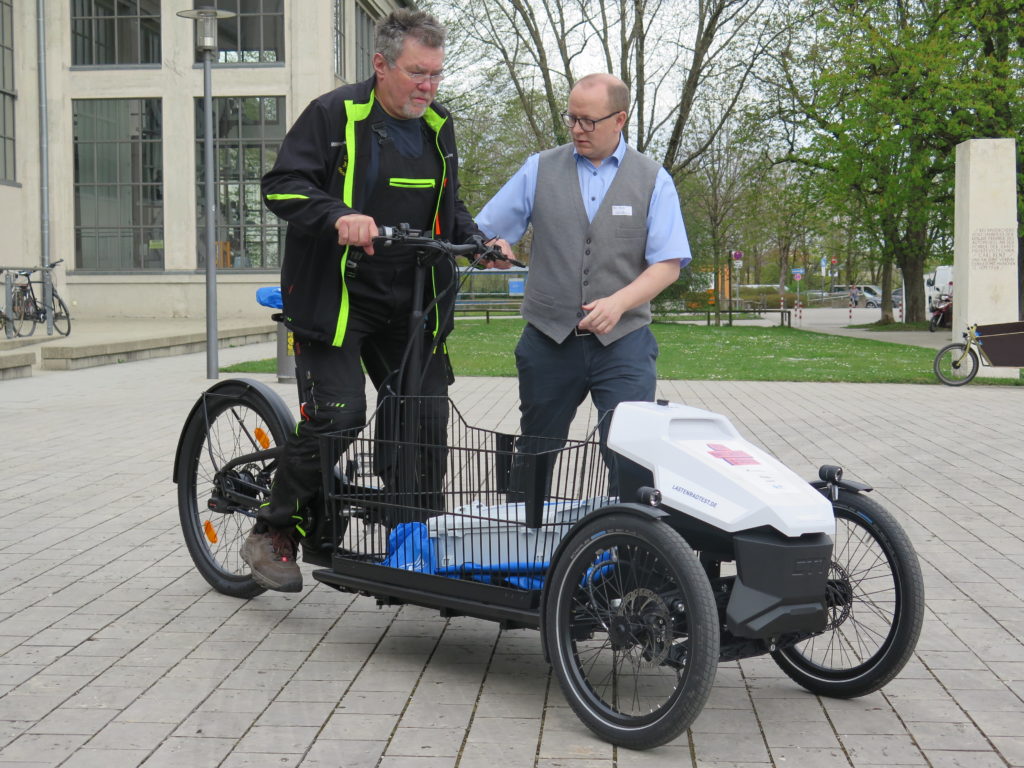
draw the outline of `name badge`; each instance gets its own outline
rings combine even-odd
[[[632,207],[629,205],[612,205],[612,216],[632,216]]]

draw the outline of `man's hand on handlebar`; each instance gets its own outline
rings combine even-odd
[[[338,244],[342,246],[356,246],[361,248],[368,254],[374,254],[373,239],[378,237],[379,229],[373,218],[363,214],[354,213],[339,217],[335,223],[335,228],[338,234]]]
[[[506,240],[499,238],[493,238],[483,243],[490,248],[490,252],[484,252],[475,263],[480,267],[487,268],[508,269],[514,264],[518,266],[522,266],[522,264],[516,260],[509,244]]]

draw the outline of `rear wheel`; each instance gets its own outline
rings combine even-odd
[[[977,374],[980,363],[976,351],[963,343],[953,343],[942,348],[936,355],[933,366],[934,372],[942,383],[952,386],[959,386],[969,383]]]
[[[180,521],[188,550],[200,574],[218,591],[231,596],[249,598],[266,591],[252,579],[249,567],[240,557],[240,546],[251,531],[259,505],[266,501],[277,460],[272,456],[257,456],[228,470],[222,469],[236,458],[282,445],[291,428],[291,415],[281,399],[265,386],[241,380],[233,380],[218,385],[204,394],[190,416],[183,430],[176,467]],[[243,495],[252,499],[248,503],[239,500]]]
[[[54,328],[58,334],[65,336],[69,335],[71,324],[70,314],[64,301],[58,296],[55,293],[52,298],[51,307]]]
[[[16,289],[12,297],[12,314],[15,336],[26,337],[33,335],[37,321],[34,303],[25,291]]]
[[[832,560],[828,578],[828,622],[824,632],[800,643],[772,653],[773,659],[790,678],[814,694],[843,698],[861,696],[880,689],[901,671],[913,653],[922,626],[925,602],[923,581],[916,553],[902,528],[883,507],[864,495],[841,490],[833,504],[836,526]]]
[[[602,517],[582,527],[566,545],[553,568],[545,597],[542,632],[556,677],[570,706],[589,728],[610,743],[634,749],[645,749],[664,744],[684,731],[701,712],[712,687],[719,656],[718,614],[707,577],[685,540],[666,524],[625,510]]]

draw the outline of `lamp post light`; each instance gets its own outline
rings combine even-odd
[[[205,229],[206,277],[206,323],[207,379],[218,379],[218,366],[217,302],[215,245],[216,201],[214,186],[214,170],[211,63],[217,48],[217,20],[237,16],[233,12],[207,7],[177,12],[178,16],[195,21],[196,50],[202,54],[204,75],[204,185],[206,201]]]

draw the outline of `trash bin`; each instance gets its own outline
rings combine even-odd
[[[277,336],[276,364],[278,381],[282,383],[292,382],[296,381],[294,358],[293,335],[283,323],[282,313],[275,313],[271,318],[278,322]],[[280,310],[283,306],[280,288],[275,286],[273,287],[264,287],[257,290],[257,300],[260,305]]]

